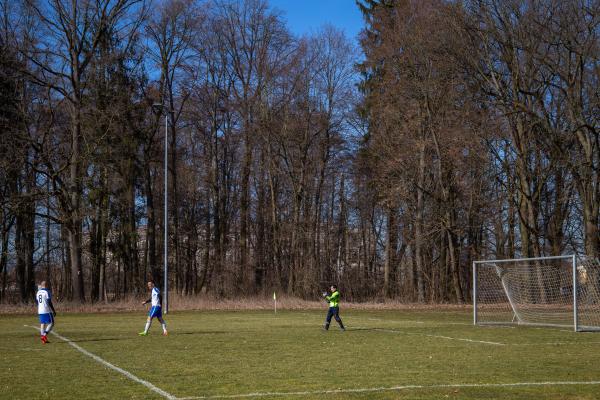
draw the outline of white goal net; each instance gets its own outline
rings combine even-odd
[[[568,327],[573,327],[575,331],[600,330],[600,263],[597,259],[573,256],[557,256],[536,258],[501,260],[492,260],[474,261],[473,266],[473,290],[474,324],[511,324]]]

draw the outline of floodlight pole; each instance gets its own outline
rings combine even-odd
[[[572,276],[573,284],[572,282],[573,288],[573,301],[574,323],[574,331],[577,332],[579,331],[578,310],[578,290],[577,267],[577,261],[576,254],[572,254]]]
[[[472,265],[473,287],[472,293],[473,307],[473,325],[477,325],[478,321],[477,308],[478,307],[477,300],[478,291],[477,284],[477,262],[473,261]]]
[[[153,110],[159,111],[165,115],[165,124],[164,147],[164,226],[164,236],[163,255],[164,259],[163,261],[164,271],[163,302],[162,306],[165,314],[168,314],[168,127],[169,119],[168,117],[169,113],[165,109],[164,103],[156,103],[152,105]]]
[[[164,296],[163,301],[164,313],[168,314],[168,112],[165,112],[165,130],[164,153],[164,252]]]

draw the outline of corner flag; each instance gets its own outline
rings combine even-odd
[[[277,310],[277,303],[276,292],[273,293],[274,307],[274,311],[276,314]]]

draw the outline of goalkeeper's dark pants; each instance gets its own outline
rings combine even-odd
[[[328,331],[329,327],[331,320],[333,317],[338,323],[341,329],[345,329],[341,319],[339,315],[339,307],[329,307],[324,328]]]

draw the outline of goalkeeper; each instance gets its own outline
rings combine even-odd
[[[345,328],[341,319],[339,315],[339,304],[340,294],[335,284],[330,287],[330,295],[327,295],[327,292],[324,292],[323,295],[324,299],[329,303],[329,307],[324,328],[324,330],[328,330],[331,322],[332,316],[337,321],[342,331],[345,331]]]

